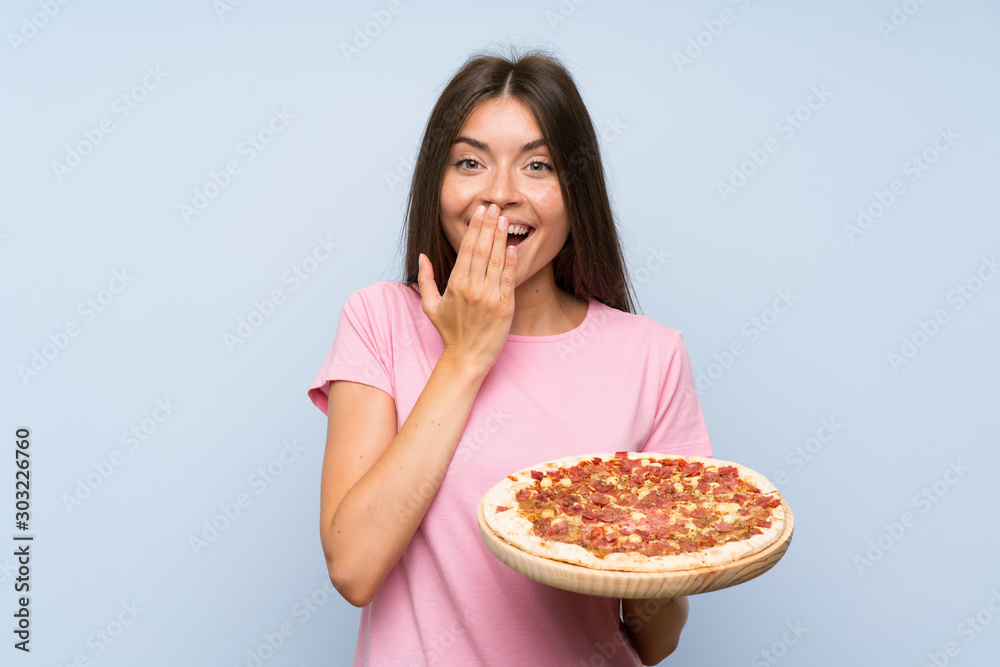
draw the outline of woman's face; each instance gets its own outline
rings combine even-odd
[[[523,102],[512,97],[488,99],[475,109],[461,129],[451,149],[443,180],[441,199],[441,220],[445,234],[457,254],[472,217],[478,206],[495,203],[509,222],[508,245],[519,245],[515,285],[519,286],[530,279],[551,280],[553,259],[565,244],[569,231],[569,223],[553,161],[533,114]],[[514,234],[525,229],[527,234]]]

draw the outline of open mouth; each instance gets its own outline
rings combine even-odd
[[[532,227],[524,225],[512,225],[508,228],[507,243],[508,246],[515,246],[522,243],[534,233],[535,229]]]

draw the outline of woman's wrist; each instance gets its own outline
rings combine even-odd
[[[446,346],[436,365],[443,367],[448,373],[462,378],[462,379],[482,382],[492,367],[496,359],[488,360],[484,359],[483,355],[471,353],[469,351]]]

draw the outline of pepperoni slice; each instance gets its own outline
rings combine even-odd
[[[618,494],[619,504],[627,505],[628,506],[632,506],[636,504],[638,500],[637,495],[626,491]]]
[[[555,537],[567,534],[568,532],[568,523],[565,521],[560,521],[552,524],[546,530],[546,536],[551,537]]]
[[[618,521],[624,518],[625,512],[623,509],[609,507],[604,509],[600,516],[601,521],[612,522]]]
[[[591,496],[591,500],[596,504],[601,505],[606,505],[610,504],[612,499],[607,495],[603,493],[595,491]]]
[[[723,521],[718,521],[714,526],[715,529],[722,533],[729,532],[733,530],[736,527]]]
[[[699,462],[693,462],[681,468],[685,476],[692,476],[700,474],[704,471],[704,466]]]
[[[539,480],[543,479],[545,475],[541,472],[536,470],[531,470],[530,475],[532,479]]]

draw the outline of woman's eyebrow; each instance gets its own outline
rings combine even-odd
[[[475,139],[463,136],[458,136],[453,143],[464,143],[477,149],[489,152],[490,150],[488,144],[479,141]],[[527,152],[548,144],[544,138],[540,138],[529,142],[523,145],[520,150],[521,153]]]

